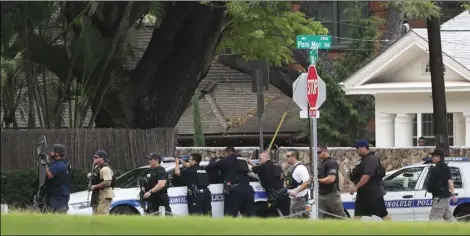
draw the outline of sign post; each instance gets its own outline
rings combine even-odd
[[[314,203],[312,207],[310,218],[314,219],[318,219],[318,191],[319,187],[318,176],[318,164],[317,141],[317,118],[319,118],[319,108],[326,99],[326,85],[324,82],[319,76],[315,65],[318,60],[318,49],[331,49],[331,36],[327,35],[296,35],[296,49],[309,49],[309,60],[311,65],[309,66],[308,73],[303,73],[294,83],[293,99],[302,110],[300,114],[301,118],[310,118],[310,151],[314,185],[313,183],[313,189]],[[298,90],[294,89],[299,85],[305,87]]]
[[[307,95],[309,106],[309,115],[311,127],[310,128],[310,146],[312,147],[312,151],[309,155],[313,155],[313,159],[312,168],[314,176],[313,177],[314,182],[313,185],[313,197],[315,202],[312,207],[311,218],[314,219],[318,219],[318,192],[319,188],[318,175],[318,165],[317,142],[317,111],[318,89],[318,81],[319,77],[317,73],[315,65],[311,65],[309,68],[307,78]]]

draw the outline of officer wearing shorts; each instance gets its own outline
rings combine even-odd
[[[337,161],[329,156],[328,150],[326,145],[319,145],[318,153],[318,157],[321,159],[321,163],[319,165],[319,203],[319,218],[325,219],[323,218],[343,219],[347,217],[344,209],[340,194],[339,181],[339,166]]]
[[[71,180],[70,171],[70,166],[64,158],[65,152],[65,146],[61,144],[55,144],[51,149],[49,154],[52,160],[52,164],[46,165],[46,174],[47,178],[46,182],[47,202],[48,209],[53,212],[57,212],[64,213],[68,210],[68,204],[70,197],[70,184]]]
[[[432,163],[436,165],[431,169],[428,177],[427,190],[429,192],[432,194],[433,198],[431,211],[429,217],[430,220],[437,220],[456,221],[456,220],[452,213],[450,205],[450,201],[456,202],[457,198],[454,192],[454,187],[453,182],[451,178],[451,174],[450,169],[444,161],[445,155],[445,150],[438,148],[436,148],[433,153],[429,154],[432,156]]]
[[[356,150],[361,159],[352,172],[352,176],[358,176],[358,179],[354,178],[354,185],[350,187],[349,191],[352,196],[356,191],[357,193],[355,204],[355,214],[354,219],[360,219],[364,216],[370,216],[374,215],[386,220],[391,220],[391,218],[388,214],[384,199],[384,191],[382,185],[382,178],[385,174],[383,168],[381,167],[379,159],[369,149],[369,143],[365,140],[358,140],[356,143]]]
[[[114,192],[113,190],[115,179],[114,173],[111,167],[108,163],[108,157],[107,153],[103,150],[97,150],[94,156],[94,163],[95,167],[92,176],[92,183],[91,190],[93,191],[91,201],[93,211],[93,215],[105,215],[109,214],[111,203],[114,197]]]
[[[211,193],[208,188],[209,184],[209,177],[207,173],[204,168],[199,165],[202,159],[201,155],[197,153],[192,153],[188,162],[188,164],[179,158],[176,159],[175,174],[177,176],[181,176],[183,181],[187,187],[188,191],[187,194],[188,206],[188,210],[189,214],[200,215],[211,215]],[[186,168],[180,170],[180,163]]]

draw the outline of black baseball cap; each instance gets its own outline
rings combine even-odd
[[[102,150],[98,150],[95,152],[95,156],[98,156],[104,158],[102,159],[108,160],[108,156],[106,151]]]
[[[148,156],[144,157],[149,160],[153,159],[155,160],[159,160],[157,161],[161,162],[162,157],[155,152],[150,153]]]
[[[438,156],[442,158],[446,157],[445,156],[445,150],[441,148],[437,148],[431,153],[429,154],[432,156]]]

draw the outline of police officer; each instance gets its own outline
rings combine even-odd
[[[143,198],[148,200],[147,214],[154,213],[158,211],[160,206],[164,206],[167,214],[171,214],[171,210],[169,202],[169,197],[167,191],[169,186],[168,175],[165,169],[160,165],[162,160],[161,156],[154,152],[147,156],[150,168],[146,174],[146,178],[145,193]]]
[[[319,165],[319,193],[318,206],[320,211],[319,213],[319,218],[326,218],[343,219],[347,217],[344,209],[340,194],[339,181],[339,166],[337,161],[329,156],[328,150],[326,145],[320,145],[317,153],[319,158],[321,159],[321,163]],[[328,215],[321,211],[324,211],[333,215]]]
[[[196,153],[192,153],[188,162],[188,164],[179,158],[176,159],[175,174],[177,176],[181,176],[184,182],[188,189],[187,197],[188,201],[188,210],[189,214],[204,215],[209,215],[211,212],[211,193],[208,188],[209,184],[209,177],[207,173],[204,168],[199,165],[202,159],[201,155]],[[185,168],[182,170],[179,169],[180,162]]]
[[[379,159],[369,149],[369,143],[365,140],[358,140],[356,143],[356,152],[362,158],[354,168],[351,174],[350,178],[354,185],[351,185],[349,191],[352,196],[357,191],[357,195],[355,201],[355,219],[360,219],[364,216],[370,216],[374,215],[386,220],[391,220],[385,205],[384,198],[384,191],[382,185],[382,179],[385,174],[384,170],[380,164]]]
[[[454,192],[454,187],[453,182],[451,178],[451,174],[450,169],[444,161],[445,155],[445,151],[437,147],[432,154],[431,152],[432,159],[432,163],[436,165],[431,169],[428,177],[427,190],[429,192],[432,194],[433,198],[431,211],[429,217],[430,220],[436,220],[457,221],[452,214],[450,204],[450,200],[456,203],[457,198]]]
[[[258,215],[262,217],[273,216],[279,216],[278,209],[281,213],[283,217],[289,215],[290,199],[287,190],[284,186],[284,176],[283,171],[281,167],[270,160],[270,155],[266,152],[262,152],[259,157],[260,165],[256,167],[251,160],[248,160],[248,164],[252,165],[252,171],[259,176],[261,184],[268,193],[269,198],[267,204],[262,206],[258,211]]]
[[[307,169],[305,165],[301,164],[299,160],[299,152],[296,150],[291,150],[287,152],[287,162],[290,166],[286,178],[286,186],[288,190],[290,196],[292,197],[290,205],[290,214],[291,218],[304,218],[308,216],[306,212],[307,208],[308,192],[308,187],[310,183],[310,176]]]
[[[46,182],[46,201],[49,209],[53,212],[58,212],[65,213],[68,209],[68,204],[70,197],[70,186],[71,180],[70,171],[70,167],[68,163],[64,158],[65,152],[65,146],[61,144],[54,144],[51,149],[49,154],[51,159],[51,163],[45,167],[47,179]]]
[[[239,158],[234,148],[229,146],[225,149],[226,157],[217,161],[213,157],[206,168],[208,170],[220,170],[224,180],[224,214],[237,217],[239,211],[243,216],[247,216],[249,217],[254,215],[254,191],[249,182],[248,174],[249,170],[248,164],[245,159]]]
[[[112,200],[114,197],[114,193],[113,189],[115,182],[115,176],[113,171],[111,167],[108,163],[108,157],[107,153],[103,150],[99,150],[95,152],[94,159],[94,165],[95,165],[91,181],[92,186],[91,187],[92,194],[91,203],[93,211],[93,215],[104,215],[109,214],[109,212]]]

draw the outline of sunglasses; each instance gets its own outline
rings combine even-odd
[[[317,150],[317,154],[320,154],[324,151],[322,150],[318,151]]]
[[[286,155],[287,158],[292,157],[292,155]]]
[[[93,159],[97,159],[101,157],[99,156],[94,156]]]

